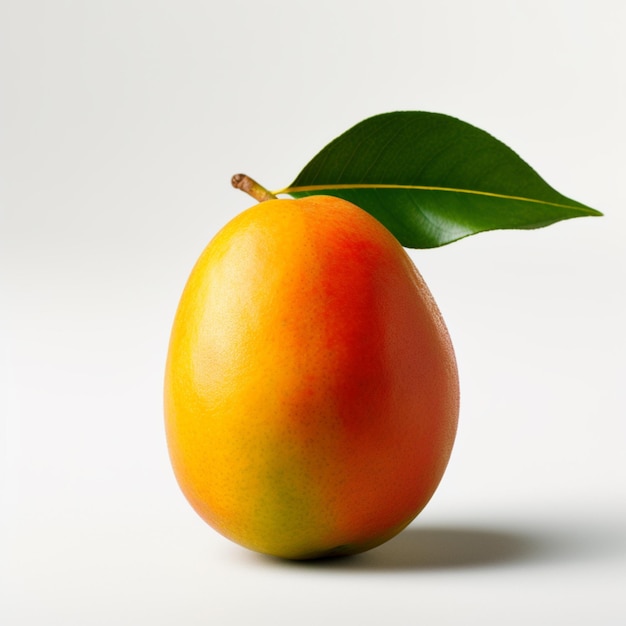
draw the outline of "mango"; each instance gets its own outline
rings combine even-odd
[[[171,463],[182,492],[198,514],[224,536],[254,551],[289,559],[306,559],[359,553],[385,542],[406,527],[430,500],[446,468],[455,437],[459,406],[459,386],[455,357],[447,329],[431,293],[403,247],[381,223],[355,205],[335,197],[311,196],[300,199],[274,199],[259,203],[235,217],[214,238],[200,256],[184,289],[173,325],[166,364],[164,400],[166,434]]]

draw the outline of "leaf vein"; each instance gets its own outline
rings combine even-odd
[[[275,195],[288,194],[306,192],[316,192],[338,190],[363,189],[370,189],[379,191],[386,189],[434,191],[482,196],[527,202],[580,211],[588,214],[601,215],[601,213],[588,207],[571,204],[558,203],[541,199],[474,190],[433,186],[386,184],[332,184],[328,185],[314,185],[287,187],[283,189],[271,192]]]

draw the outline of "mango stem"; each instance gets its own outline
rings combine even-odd
[[[277,197],[250,177],[244,174],[235,174],[231,180],[233,187],[242,190],[259,202],[263,202],[272,199],[276,199]]]

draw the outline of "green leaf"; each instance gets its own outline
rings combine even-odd
[[[330,143],[309,162],[289,187],[277,192],[297,197],[318,194],[334,195],[350,201],[377,217],[406,247],[421,248],[437,247],[476,233],[497,229],[531,229],[545,226],[564,219],[603,214],[557,192],[512,150],[488,133],[450,116],[430,112],[404,111],[377,115],[361,122]]]

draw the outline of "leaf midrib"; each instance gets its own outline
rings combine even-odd
[[[387,189],[437,191],[490,197],[545,205],[577,211],[592,215],[602,215],[602,213],[594,209],[588,207],[571,204],[566,204],[533,198],[509,195],[483,191],[433,186],[389,184],[340,184],[299,186],[289,187],[276,191],[271,192],[275,195],[324,191],[325,190],[376,189]]]

